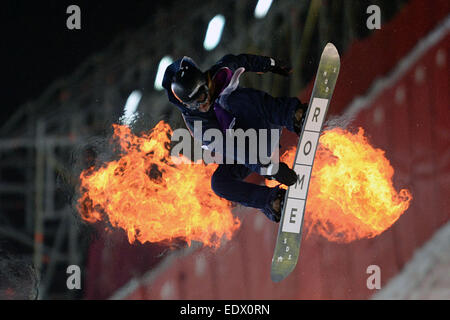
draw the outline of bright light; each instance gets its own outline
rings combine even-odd
[[[137,112],[136,111],[138,107],[140,101],[142,97],[142,93],[140,91],[136,90],[135,89],[130,95],[127,100],[126,104],[124,108],[124,114],[121,119],[120,119],[123,124],[130,125],[136,117]]]
[[[217,15],[209,22],[206,34],[203,45],[206,50],[211,50],[213,49],[219,44],[222,34],[225,23],[225,17],[221,14]]]
[[[265,17],[272,4],[272,0],[259,0],[255,8],[254,15],[257,18],[261,18]]]
[[[165,71],[168,66],[173,63],[173,61],[170,56],[166,56],[162,58],[159,64],[157,73],[154,84],[154,88],[159,91],[162,90],[163,90],[162,83]]]

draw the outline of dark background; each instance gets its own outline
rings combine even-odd
[[[103,49],[119,34],[128,30],[138,28],[153,15],[158,7],[166,7],[171,5],[172,0],[160,1],[113,1],[97,0],[92,1],[7,1],[2,3],[0,36],[2,51],[2,66],[1,70],[2,84],[2,102],[0,124],[4,122],[14,111],[19,105],[36,98],[55,80],[74,71],[78,65],[90,55]],[[81,12],[81,30],[69,30],[66,26],[66,20],[71,15],[66,13],[67,7],[73,4],[79,5]]]

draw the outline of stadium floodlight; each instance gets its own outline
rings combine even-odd
[[[222,34],[225,23],[225,18],[222,14],[218,14],[209,22],[206,34],[203,45],[206,50],[212,50],[219,44]]]
[[[272,0],[259,0],[255,8],[254,15],[257,18],[261,18],[265,17],[272,4]]]
[[[174,62],[170,56],[164,56],[159,63],[157,73],[154,84],[154,88],[159,91],[163,90],[162,83],[165,71],[168,66]]]
[[[124,113],[121,119],[122,124],[130,125],[136,117],[137,111],[138,106],[142,97],[142,93],[138,90],[136,90],[131,93],[126,102],[124,109]]]

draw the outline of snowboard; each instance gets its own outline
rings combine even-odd
[[[271,279],[275,282],[279,282],[288,276],[296,266],[298,259],[302,235],[302,227],[308,193],[309,184],[315,155],[320,135],[339,72],[340,66],[340,60],[338,52],[334,44],[328,43],[325,47],[322,53],[311,97],[309,103],[303,128],[297,147],[293,168],[297,175],[297,182],[288,188],[285,196],[275,249],[272,261],[271,272]]]

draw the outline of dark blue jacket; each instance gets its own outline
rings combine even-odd
[[[262,91],[237,87],[227,98],[220,100],[220,105],[237,119],[234,129],[240,128],[245,130],[251,128],[256,129],[277,129],[281,131],[281,126],[273,123],[282,123],[275,118],[283,116],[283,114],[271,111],[277,108],[267,108],[266,105],[273,103],[274,99]],[[162,85],[166,90],[170,102],[172,103],[180,110],[188,128],[193,134],[194,121],[202,121],[202,127],[203,131],[212,128],[223,129],[217,119],[216,114],[212,107],[207,112],[193,111],[184,106],[181,102],[176,99],[171,90],[171,82],[173,77],[180,67],[181,58],[173,63],[166,69]],[[271,59],[268,57],[246,54],[234,55],[229,54],[225,56],[208,70],[212,76],[219,70],[224,67],[230,69],[233,74],[240,68],[244,68],[247,71],[264,73],[270,71],[271,63]],[[249,164],[247,161],[249,155],[246,155],[245,165],[255,172],[260,173],[262,164]],[[207,145],[212,141],[201,141],[203,146]],[[225,152],[225,138],[223,151]],[[270,132],[267,140],[270,141]]]

